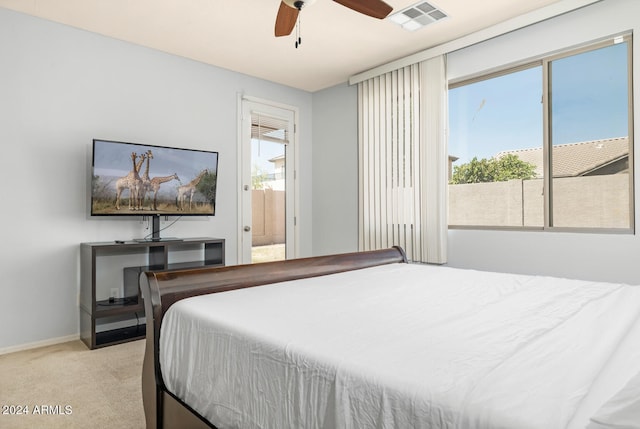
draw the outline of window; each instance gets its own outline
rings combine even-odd
[[[630,90],[631,38],[626,36],[585,48],[549,57],[521,67],[449,85],[450,126],[449,147],[449,227],[495,227],[549,229],[586,229],[629,231],[633,229],[633,194],[631,114]]]
[[[449,144],[450,175],[449,198],[449,225],[500,226],[542,226],[544,213],[542,197],[542,141],[543,113],[541,101],[542,97],[542,65],[530,67],[458,87],[449,91],[450,118],[451,124]],[[495,176],[496,166],[500,159],[510,160],[514,154],[536,154],[540,157],[535,173],[503,180]],[[523,191],[529,195],[526,212],[530,215],[525,215]],[[517,158],[526,163],[521,155]]]

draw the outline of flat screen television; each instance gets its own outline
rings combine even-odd
[[[218,160],[218,152],[93,139],[91,198],[91,216],[151,216],[156,220],[161,216],[215,216]]]

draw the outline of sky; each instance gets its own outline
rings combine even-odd
[[[479,159],[492,157],[501,151],[518,149],[542,147],[543,138],[542,65],[525,70],[455,88],[449,91],[449,154],[461,158],[453,165],[460,165],[471,160],[475,155]],[[552,105],[552,141],[554,145],[624,136],[628,136],[628,115],[627,42],[551,61]]]
[[[275,172],[275,164],[269,160],[278,156],[284,155],[285,146],[281,143],[277,143],[263,140],[252,139],[252,167],[257,167],[260,172],[269,174]]]

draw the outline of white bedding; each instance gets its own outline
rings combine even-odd
[[[173,305],[165,316],[160,335],[160,363],[167,388],[221,429],[232,428],[487,428],[524,429],[585,428],[592,414],[640,370],[640,287],[532,276],[512,275],[421,265],[393,264],[345,273],[185,299]]]

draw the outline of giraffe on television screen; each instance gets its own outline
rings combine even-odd
[[[151,192],[151,180],[149,176],[150,163],[150,159],[153,159],[153,154],[151,150],[149,150],[144,154],[140,156],[144,160],[145,154],[146,156],[146,167],[144,173],[140,177],[142,181],[142,185],[139,191],[139,196],[138,194],[139,202],[139,208],[143,210],[144,202],[147,192]],[[138,167],[138,171],[139,173],[142,164],[140,163]]]
[[[155,177],[150,180],[150,190],[154,193],[152,207],[153,212],[158,210],[157,205],[157,197],[161,184],[168,182],[175,179],[180,183],[180,180],[176,172],[175,174],[169,176]]]
[[[115,206],[117,210],[119,210],[122,193],[125,189],[129,189],[129,210],[137,210],[139,207],[139,191],[142,185],[142,181],[138,173],[138,167],[136,163],[138,156],[134,151],[131,155],[132,165],[132,170],[127,174],[129,175],[119,178],[116,182],[116,199]]]
[[[178,187],[178,191],[176,203],[178,211],[179,210],[185,211],[185,206],[187,195],[189,198],[189,211],[191,211],[192,205],[193,197],[196,191],[196,187],[201,180],[208,171],[209,170],[205,169],[197,176],[186,185]]]

